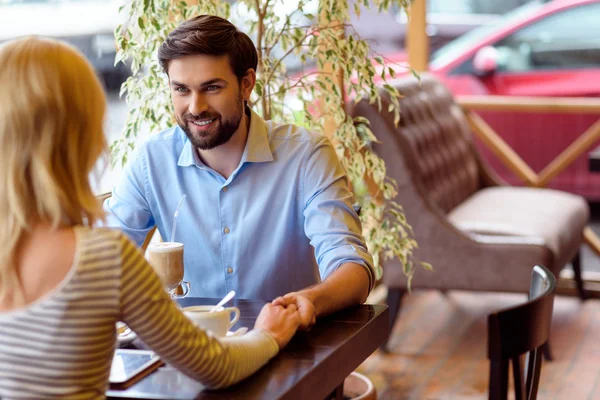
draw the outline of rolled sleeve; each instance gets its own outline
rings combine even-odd
[[[372,258],[367,249],[362,233],[361,223],[358,216],[352,207],[353,195],[349,189],[347,177],[344,170],[339,161],[332,145],[326,137],[319,137],[306,161],[303,188],[305,205],[304,214],[305,219],[304,226],[305,232],[315,250],[315,258],[319,267],[321,278],[324,279],[342,265],[349,262],[358,264],[364,267],[369,277],[369,290],[373,287],[375,274]]]
[[[149,232],[155,224],[153,216],[148,203],[145,188],[145,181],[147,177],[143,154],[144,146],[133,152],[133,153],[123,172],[119,181],[113,189],[112,196],[105,200],[103,207],[107,214],[106,222],[106,226],[119,229],[129,237],[134,242],[139,246],[141,246]]]

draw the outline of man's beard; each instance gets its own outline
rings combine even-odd
[[[203,113],[197,116],[187,113],[183,115],[182,119],[176,118],[178,124],[184,132],[194,147],[201,150],[210,150],[228,142],[237,130],[241,122],[243,115],[242,107],[244,103],[241,94],[237,100],[234,108],[235,112],[230,118],[223,120],[222,115],[218,114]],[[193,121],[202,120],[215,119],[211,124],[212,126],[206,131],[194,132],[188,127]]]

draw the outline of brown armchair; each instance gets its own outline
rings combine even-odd
[[[426,288],[528,293],[531,265],[546,265],[557,276],[562,268],[572,260],[579,296],[585,298],[581,277],[579,250],[585,226],[589,218],[589,208],[584,198],[556,190],[506,186],[480,158],[464,115],[448,90],[431,75],[423,74],[420,84],[414,77],[400,79],[394,84],[405,97],[401,99],[401,120],[398,127],[394,126],[392,114],[386,111],[388,104],[384,101],[381,111],[364,101],[356,105],[352,114],[366,117],[381,143],[372,147],[385,160],[389,176],[397,181],[399,194],[397,200],[403,206],[419,246],[416,258],[432,263],[434,272],[417,270],[411,285],[415,289]],[[402,297],[406,290],[407,281],[397,260],[392,260],[384,263],[384,283],[389,289],[390,331],[398,314]]]

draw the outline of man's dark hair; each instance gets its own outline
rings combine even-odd
[[[241,32],[231,23],[225,19],[212,15],[200,15],[184,22],[171,32],[158,50],[158,59],[163,71],[168,74],[168,68],[171,60],[177,59],[189,55],[203,55],[220,56],[227,55],[232,69],[239,81],[250,68],[257,70],[258,57],[256,49],[251,39],[245,33]]]

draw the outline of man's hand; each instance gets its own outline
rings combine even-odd
[[[288,307],[277,306],[272,303],[267,303],[261,310],[254,325],[254,329],[259,329],[264,331],[273,337],[281,350],[291,340],[301,322],[300,315],[295,305],[291,305]]]
[[[296,292],[292,292],[277,298],[271,302],[275,305],[286,307],[295,306],[299,313],[301,319],[299,329],[304,331],[308,330],[315,324],[316,320],[315,307],[312,301],[308,297]]]

